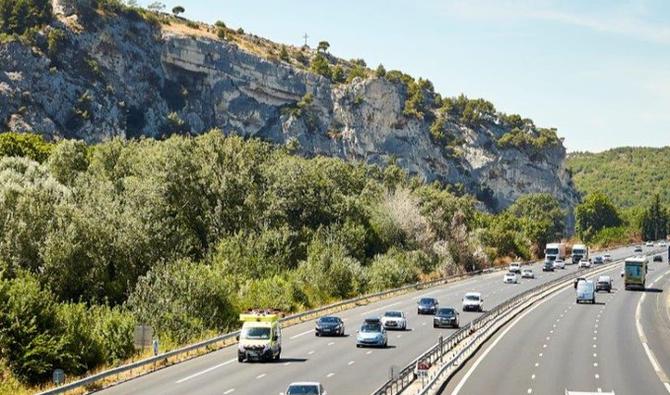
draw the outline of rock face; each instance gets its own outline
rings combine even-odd
[[[6,130],[39,132],[50,138],[79,138],[89,142],[98,142],[114,136],[159,138],[172,133],[198,134],[216,127],[226,133],[260,138],[279,144],[293,144],[303,156],[326,155],[382,165],[393,159],[410,173],[426,179],[461,185],[493,210],[504,209],[523,193],[548,192],[557,197],[565,207],[572,207],[578,198],[564,165],[565,151],[560,142],[532,155],[516,148],[502,149],[495,142],[509,129],[493,118],[473,129],[448,119],[444,128],[461,142],[455,155],[431,139],[430,121],[402,115],[408,94],[406,85],[383,78],[355,79],[350,83],[335,84],[323,77],[279,60],[272,61],[239,48],[232,43],[211,38],[189,36],[164,30],[133,13],[85,18],[75,15],[77,4],[71,0],[54,0],[54,7],[60,18],[44,29],[35,47],[17,41],[0,44],[0,120]],[[54,31],[65,32],[57,45],[48,46]]]

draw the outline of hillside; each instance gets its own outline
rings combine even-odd
[[[473,195],[495,212],[505,208],[527,193],[550,193],[566,208],[574,206],[577,196],[564,165],[565,150],[554,129],[537,127],[530,119],[500,113],[486,100],[440,96],[428,80],[414,78],[400,71],[368,68],[363,59],[343,60],[330,55],[328,44],[315,49],[284,46],[239,30],[227,29],[223,23],[210,26],[159,13],[127,7],[114,0],[53,0],[54,16],[31,28],[13,32],[0,37],[0,125],[7,131],[34,131],[49,139],[76,138],[91,143],[105,141],[114,136],[163,138],[173,134],[198,135],[216,128],[227,134],[254,137],[290,148],[305,157],[324,155],[383,166],[391,162],[428,182],[436,180]]]
[[[670,147],[656,148],[638,148],[624,147],[610,150],[600,153],[572,153],[568,155],[567,162],[568,168],[572,172],[574,182],[578,190],[584,194],[597,190],[603,191],[617,206],[624,208],[647,206],[655,194],[659,193],[662,201],[666,202],[670,201],[670,178],[668,173],[670,168]]]

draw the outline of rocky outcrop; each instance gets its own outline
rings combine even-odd
[[[205,37],[194,37],[166,31],[133,13],[101,16],[88,20],[78,19],[79,29],[71,28],[66,19],[76,17],[76,3],[71,0],[55,0],[54,7],[62,16],[43,31],[34,47],[16,41],[0,44],[0,120],[8,130],[40,132],[50,138],[79,138],[93,143],[115,136],[159,138],[172,133],[198,134],[216,127],[226,133],[260,138],[280,144],[293,143],[304,156],[327,155],[382,165],[393,159],[412,174],[426,179],[461,185],[495,211],[506,207],[520,195],[532,192],[551,192],[567,207],[574,205],[577,195],[564,168],[565,151],[561,144],[550,145],[539,155],[531,155],[516,148],[502,149],[495,143],[508,129],[497,120],[491,119],[473,128],[448,119],[444,128],[461,144],[449,151],[431,139],[429,120],[402,115],[408,95],[406,85],[383,78],[354,79],[351,83],[333,84],[328,79],[279,60],[270,60],[239,48],[233,43]],[[49,50],[47,37],[55,30],[64,32],[56,51]]]

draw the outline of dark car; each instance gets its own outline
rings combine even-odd
[[[596,292],[600,291],[604,291],[611,292],[612,288],[612,280],[610,276],[602,275],[604,276],[599,276],[596,283]]]
[[[437,299],[433,298],[422,298],[418,301],[417,314],[435,314],[439,305]]]
[[[654,255],[653,260],[655,262],[663,262],[663,260],[662,255],[658,254],[656,255]]]
[[[459,313],[453,308],[439,308],[436,313],[433,319],[433,328],[442,327],[448,327],[459,328]]]
[[[331,335],[344,336],[345,332],[344,322],[339,317],[331,316],[326,316],[320,318],[316,321],[315,334],[316,336]]]

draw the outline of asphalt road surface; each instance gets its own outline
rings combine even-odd
[[[104,394],[228,394],[278,394],[283,392],[292,381],[317,381],[322,383],[330,395],[343,394],[369,394],[386,381],[392,368],[401,369],[423,352],[435,344],[440,335],[447,337],[454,329],[433,329],[431,315],[418,316],[416,310],[416,300],[423,295],[436,297],[442,307],[453,306],[461,311],[461,298],[466,291],[482,292],[485,309],[489,309],[509,298],[541,283],[576,270],[576,265],[567,265],[566,269],[553,272],[541,272],[541,264],[537,263],[532,266],[537,279],[529,280],[522,279],[520,285],[502,284],[503,272],[490,273],[443,286],[415,292],[342,312],[337,314],[344,319],[347,336],[340,338],[314,337],[314,321],[286,328],[283,332],[282,357],[279,362],[261,363],[237,363],[237,346],[229,347],[158,371],[103,390]],[[402,310],[408,314],[408,331],[388,331],[389,347],[384,349],[368,348],[357,348],[355,344],[355,333],[364,317],[381,316],[387,310]],[[614,260],[631,255],[630,247],[611,251]],[[461,326],[481,313],[461,313]],[[501,370],[507,369],[509,365],[503,364]]]
[[[547,299],[511,323],[485,345],[476,356],[455,375],[442,393],[449,394],[563,394],[566,389],[571,391],[606,392],[613,391],[617,394],[669,394],[670,388],[665,374],[670,372],[670,313],[669,307],[670,266],[665,252],[662,263],[650,262],[646,291],[625,291],[620,273],[623,268],[622,264],[607,272],[615,281],[612,293],[601,292],[596,295],[596,305],[576,304],[575,290],[570,286]]]

